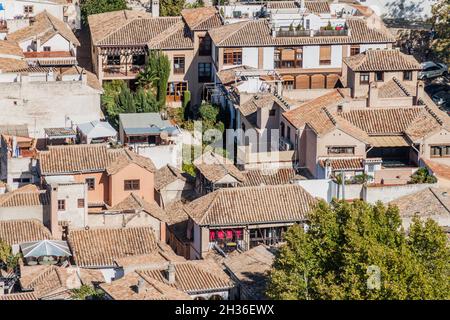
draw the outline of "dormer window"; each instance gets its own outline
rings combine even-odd
[[[382,72],[376,72],[375,74],[375,78],[377,82],[383,82],[384,80],[384,73]]]
[[[403,74],[403,80],[406,81],[412,81],[412,71],[404,71]]]
[[[338,113],[342,113],[343,111],[343,105],[338,105],[337,107],[337,111]]]
[[[360,76],[360,84],[369,84],[369,73],[361,73]]]

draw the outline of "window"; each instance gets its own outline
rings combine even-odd
[[[85,179],[85,181],[87,185],[88,190],[95,190],[95,179],[93,178],[89,178]]]
[[[223,63],[226,65],[241,65],[242,63],[242,50],[240,49],[225,49],[224,52]]]
[[[293,90],[294,88],[294,80],[286,80],[283,82],[283,86],[285,90]]]
[[[337,111],[338,113],[342,113],[343,111],[343,105],[338,105],[337,107]]]
[[[310,29],[310,19],[306,19],[305,22],[305,29],[308,30]]]
[[[233,11],[233,18],[241,18],[242,14],[242,12],[240,11]]]
[[[31,179],[29,178],[13,178],[13,183],[30,183],[31,181]]]
[[[185,70],[185,57],[183,56],[175,56],[174,59],[174,74],[184,74]]]
[[[284,122],[281,122],[280,126],[281,136],[282,137],[286,136],[285,135],[285,126]]]
[[[331,63],[331,46],[327,45],[328,46],[320,46],[320,53],[319,64],[322,65],[330,65]]]
[[[350,56],[352,56],[356,55],[360,53],[360,46],[358,45],[351,45],[350,50]]]
[[[24,8],[24,14],[32,14],[33,12],[33,6],[31,5],[25,5]]]
[[[369,84],[369,73],[361,73],[360,76],[360,84]]]
[[[403,74],[403,80],[406,81],[412,81],[412,71],[404,71]]]
[[[199,55],[202,56],[209,56],[211,53],[211,38],[208,36],[202,36],[204,37],[199,37]]]
[[[187,84],[187,82],[169,82],[167,88],[167,97],[169,101],[181,101],[182,96],[184,92],[188,89]]]
[[[145,65],[145,55],[133,55],[132,58],[132,64],[135,65],[142,66],[140,65]]]
[[[125,180],[124,183],[124,190],[128,191],[131,190],[139,190],[140,188],[140,180]]]
[[[279,48],[275,50],[274,58],[275,68],[301,68],[302,66],[303,55],[302,48]]]
[[[274,109],[270,109],[269,112],[269,116],[275,116],[276,114],[276,110]]]
[[[340,147],[332,146],[330,147],[328,147],[328,154],[354,154],[354,147],[344,147],[338,146]]]
[[[65,211],[66,209],[66,205],[65,200],[59,200],[57,201],[58,207],[58,211]]]
[[[209,63],[199,63],[198,66],[198,81],[201,82],[210,82],[211,80],[211,64]]]
[[[51,51],[51,47],[49,46],[44,46],[43,49],[43,51],[47,52]]]
[[[78,208],[84,208],[85,206],[85,199],[83,198],[81,198],[77,200]]]
[[[286,134],[287,139],[289,139],[290,141],[291,137],[290,139],[291,133],[291,129],[289,125],[287,128],[287,136]]]
[[[120,55],[108,55],[107,58],[107,65],[120,65]]]
[[[450,157],[450,146],[445,146],[431,146],[431,157]]]
[[[381,82],[384,81],[384,73],[382,72],[376,72],[375,74],[375,78],[377,82]]]

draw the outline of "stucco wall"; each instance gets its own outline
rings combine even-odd
[[[0,122],[3,124],[15,125],[24,124],[28,125],[30,136],[38,138],[44,138],[44,128],[59,127],[63,127],[70,126],[72,121],[75,124],[99,120],[104,117],[100,108],[100,93],[79,81],[67,82],[55,81],[53,82],[33,82],[11,83],[2,83],[0,87]]]
[[[125,167],[117,173],[109,176],[110,198],[109,204],[113,206],[120,202],[124,199],[132,192],[138,195],[147,201],[151,203],[154,199],[154,174],[136,164],[132,163]],[[133,191],[124,190],[124,180],[133,180],[135,179],[140,180],[140,190],[131,190]]]

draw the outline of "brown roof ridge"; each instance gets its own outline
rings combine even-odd
[[[232,36],[236,33],[240,31],[243,27],[250,23],[253,20],[250,20],[246,21],[238,22],[226,25],[223,26],[229,26],[232,25],[236,26],[237,24],[241,24],[241,26],[237,28],[232,32],[228,34],[225,38],[221,40],[218,44],[219,45],[224,41],[231,37]],[[223,27],[221,26],[216,29]]]
[[[153,47],[159,43],[164,41],[174,34],[175,32],[179,30],[184,29],[185,25],[185,24],[181,19],[179,22],[175,23],[168,28],[164,30],[164,32],[151,39],[147,44],[149,47]]]
[[[446,211],[450,213],[450,209],[441,198],[440,198],[432,187],[427,188],[430,190],[430,191],[436,198],[446,210]]]

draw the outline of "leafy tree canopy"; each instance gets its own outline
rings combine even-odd
[[[87,18],[90,15],[101,13],[114,11],[126,9],[127,5],[126,0],[84,0],[80,5],[82,20],[85,25],[89,24],[88,23]]]
[[[12,251],[12,247],[7,243],[4,241],[0,239],[0,269],[3,268],[10,270],[14,268],[18,265],[20,257],[21,257],[20,253],[14,255]]]
[[[99,289],[96,289],[91,286],[87,285],[82,285],[80,288],[71,290],[72,296],[71,294],[72,299],[77,300],[103,300],[105,295],[103,291]]]
[[[181,12],[185,5],[185,0],[161,0],[160,3],[160,15],[163,16],[178,16],[182,13]]]
[[[286,244],[282,246],[275,260],[270,276],[267,294],[271,299],[450,299],[450,293],[450,254],[446,236],[434,220],[421,221],[417,218],[413,219],[408,236],[403,232],[398,208],[381,204],[371,205],[362,201],[357,201],[351,204],[341,201],[334,201],[330,205],[322,201],[311,213],[309,227],[307,232],[299,225],[292,226],[286,234]]]
[[[437,54],[445,63],[450,64],[450,4],[450,0],[438,0],[432,7],[432,15],[431,21],[436,34],[432,45],[434,50]]]

